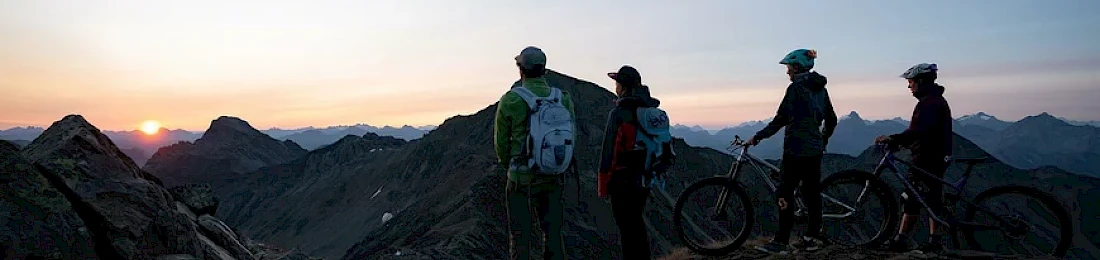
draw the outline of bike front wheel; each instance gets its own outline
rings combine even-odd
[[[892,191],[886,182],[867,172],[855,170],[846,170],[828,176],[822,183],[822,233],[835,243],[850,246],[874,246],[880,244],[890,238],[896,232],[895,228],[898,224],[899,218],[897,211],[898,204]]]
[[[1028,256],[1045,255],[1063,258],[1072,244],[1073,230],[1072,221],[1067,210],[1052,196],[1035,188],[1022,186],[1001,186],[979,193],[967,209],[965,220],[976,227],[963,232],[967,240],[967,245],[978,250],[1006,255],[1024,255]],[[1041,212],[1031,212],[1031,210],[1044,210]]]
[[[740,247],[747,239],[750,234],[753,223],[753,208],[750,199],[745,191],[737,182],[725,177],[713,177],[696,182],[685,189],[678,198],[674,210],[674,223],[679,239],[690,249],[700,254],[714,256],[727,254]]]

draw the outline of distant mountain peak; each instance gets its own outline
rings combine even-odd
[[[363,137],[352,135],[345,135],[337,141],[334,143],[330,145],[332,146],[336,146],[362,139]]]
[[[88,127],[98,129],[91,125],[82,115],[72,114],[64,117],[60,120],[51,125],[51,128],[59,125],[63,126],[67,125],[69,126],[84,127]]]
[[[241,137],[249,137],[268,136],[254,128],[246,121],[236,117],[228,116],[221,116],[211,122],[210,127],[205,131],[200,139],[196,141],[196,144],[201,143],[237,143]]]
[[[36,143],[39,145],[44,142],[49,142],[66,141],[73,138],[74,136],[83,135],[89,137],[93,137],[97,134],[101,134],[99,129],[91,124],[84,118],[80,115],[67,115],[60,120],[53,123],[36,139]],[[40,140],[43,142],[38,142]]]
[[[690,126],[682,124],[675,124],[672,128],[683,129],[690,131],[694,131],[698,132],[703,131],[707,131],[706,129],[701,126],[697,125]]]
[[[17,126],[10,128],[3,131],[23,130],[34,130],[41,131],[45,129],[43,127],[33,126]]]
[[[1002,121],[996,117],[980,111],[978,112],[970,115],[966,115],[959,118],[960,121],[973,120],[990,121]]]
[[[226,129],[241,132],[259,132],[248,123],[248,122],[237,117],[227,116],[221,116],[216,119],[212,121],[210,128],[208,131],[217,129],[218,130]]]
[[[850,113],[840,118],[840,120],[855,120],[864,121],[856,111],[851,111]]]
[[[1029,116],[1024,118],[1020,120],[1020,123],[1031,123],[1052,124],[1059,124],[1059,125],[1063,124],[1070,125],[1065,121],[1060,119],[1046,112],[1043,112],[1039,114],[1034,116]]]
[[[743,122],[735,126],[734,128],[752,127],[770,122],[770,121],[775,118],[771,117],[768,118],[764,120],[752,120]]]
[[[211,122],[210,128],[192,144],[186,143],[159,148],[145,164],[145,169],[161,178],[170,185],[174,185],[207,181],[225,174],[240,174],[252,171],[265,166],[285,163],[308,152],[295,142],[288,140],[277,140],[254,128],[244,120],[230,116],[221,116]]]

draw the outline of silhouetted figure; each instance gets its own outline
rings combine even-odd
[[[876,142],[909,147],[911,154],[911,162],[917,167],[941,179],[949,165],[948,158],[952,153],[952,119],[949,104],[943,96],[945,88],[935,82],[938,69],[936,64],[921,63],[913,66],[899,76],[908,80],[909,89],[918,102],[913,112],[909,127],[903,133],[887,136],[878,136]],[[941,182],[911,168],[907,174],[907,178],[927,204],[941,216],[946,215],[941,201],[943,187]],[[898,235],[887,242],[887,247],[892,250],[899,251],[909,250],[909,234],[922,209],[921,205],[913,195],[902,193],[904,212]],[[938,252],[943,250],[942,232],[936,231],[939,225],[929,218],[929,240],[918,248],[926,252]]]
[[[668,117],[666,113],[658,108],[660,101],[651,97],[648,86],[643,85],[638,71],[630,66],[623,66],[617,71],[607,75],[615,81],[617,98],[616,105],[609,114],[603,141],[599,170],[597,174],[598,186],[598,196],[605,199],[609,198],[615,221],[619,229],[623,259],[651,259],[650,244],[644,219],[645,206],[650,193],[650,181],[661,176],[671,164],[675,156],[671,148]]]
[[[546,71],[546,55],[538,47],[526,47],[515,59],[521,78],[500,99],[495,118],[495,146],[500,169],[507,169],[506,199],[510,234],[509,259],[530,259],[531,243],[533,237],[533,225],[537,222],[544,233],[541,243],[545,259],[566,259],[562,231],[563,220],[562,189],[564,181],[562,173],[571,166],[575,127],[573,103],[567,92],[549,86],[547,80],[543,77]]]
[[[822,158],[829,139],[833,133],[837,124],[837,118],[826,88],[827,78],[812,70],[817,52],[813,50],[799,49],[788,53],[779,63],[786,65],[788,74],[791,81],[773,120],[763,129],[759,131],[747,142],[751,145],[755,145],[778,132],[780,128],[785,128],[783,156],[781,162],[781,178],[777,193],[777,199],[779,210],[779,227],[772,241],[756,248],[761,251],[776,254],[788,254],[791,246],[789,242],[794,223],[794,189],[801,184],[801,194],[806,205],[808,222],[799,246],[804,250],[811,251],[819,249],[825,245],[827,240],[820,237],[822,210],[820,183]],[[824,122],[824,130],[820,129]]]

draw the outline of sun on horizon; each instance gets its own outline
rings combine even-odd
[[[160,123],[158,121],[152,120],[145,120],[141,125],[140,130],[147,135],[154,135],[158,133],[161,127]]]

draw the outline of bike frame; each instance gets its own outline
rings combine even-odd
[[[778,191],[779,180],[775,180],[770,176],[781,172],[780,168],[748,152],[749,146],[744,144],[735,144],[734,148],[741,150],[736,156],[730,171],[724,176],[719,176],[728,178],[736,181],[741,168],[745,164],[752,166],[764,181],[770,191],[774,194]],[[821,193],[823,199],[837,204],[849,210],[849,212],[844,214],[822,214],[822,218],[844,218],[852,215],[857,209],[838,200],[826,194]],[[725,201],[728,195],[727,191],[723,190],[719,197],[718,206],[716,209],[719,213],[724,212]],[[797,207],[796,214],[806,207],[800,196],[797,196],[798,191],[796,188],[794,199]],[[865,187],[857,202],[862,199],[863,194],[869,186],[869,182]]]
[[[923,169],[920,168],[909,162],[899,159],[894,155],[894,151],[890,149],[886,149],[886,153],[875,168],[874,175],[881,178],[881,174],[886,170],[890,170],[895,176],[901,180],[904,187],[905,192],[912,194],[921,205],[929,212],[929,216],[936,222],[945,225],[949,228],[954,229],[963,229],[975,231],[984,230],[995,230],[1001,227],[971,222],[959,221],[950,215],[945,216],[941,216],[931,209],[931,208],[921,195],[909,181],[909,180],[897,167],[898,164],[905,165],[908,169],[913,170],[928,177],[939,181],[940,185],[944,185],[954,190],[960,195],[950,201],[944,201],[944,206],[962,201],[972,207],[987,213],[991,213],[990,211],[978,206],[969,200],[963,199],[961,195],[965,192],[965,186],[970,176],[974,164],[969,164],[962,177],[955,182],[951,182],[942,178],[937,177]],[[1006,222],[994,213],[993,215],[999,222]]]

